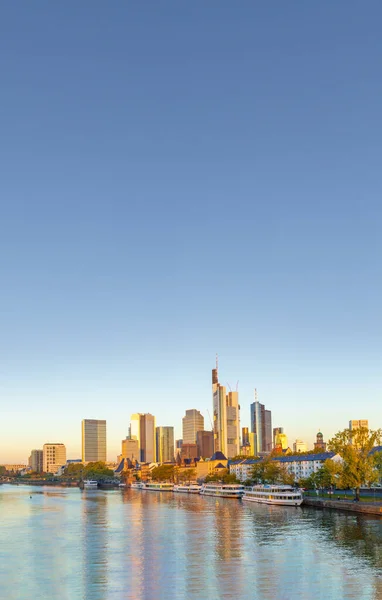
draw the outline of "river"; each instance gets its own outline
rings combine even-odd
[[[303,507],[272,507],[201,496],[129,490],[106,491],[2,485],[0,489],[0,598],[5,600],[89,600],[132,599],[137,600],[182,599],[193,600],[212,599],[255,600],[382,599],[382,519]]]

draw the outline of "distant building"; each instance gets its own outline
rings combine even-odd
[[[342,461],[341,457],[333,452],[325,452],[318,454],[303,454],[300,456],[284,456],[273,459],[280,464],[285,466],[289,474],[293,474],[296,482],[297,482],[302,478],[307,478],[312,474],[320,470],[326,460],[331,459],[335,461]]]
[[[182,420],[182,425],[183,443],[196,443],[196,435],[198,431],[204,430],[204,418],[199,410],[193,409],[189,409],[191,410],[186,410],[185,415]]]
[[[197,447],[198,451],[197,456],[205,458],[209,458],[213,455],[214,451],[214,437],[212,431],[203,431],[197,431]]]
[[[138,440],[134,439],[127,438],[122,441],[122,446],[121,459],[128,459],[131,461],[139,461],[140,457],[140,453]]]
[[[276,427],[278,428],[273,428],[273,446],[275,449],[284,450],[288,448],[288,439],[282,427]]]
[[[307,447],[305,443],[302,441],[298,439],[296,439],[296,440],[293,444],[293,452],[296,453],[302,453],[307,451]]]
[[[239,454],[240,450],[240,414],[239,397],[237,391],[226,393],[226,388],[219,383],[218,378],[218,371],[217,366],[212,371],[213,418],[214,436],[214,451],[223,453],[226,457],[231,458]]]
[[[257,399],[257,392],[255,389],[255,402],[252,403],[250,407],[251,411],[251,430],[255,435],[255,455],[257,456],[261,453],[270,453],[272,449],[272,422],[271,411],[265,409],[265,405],[261,404]]]
[[[174,462],[174,428],[171,426],[161,426],[156,428],[156,459],[158,463],[170,462]]]
[[[198,454],[197,444],[195,443],[183,443],[182,446],[181,450],[180,457],[182,461],[185,459],[192,459],[197,458]]]
[[[56,473],[60,467],[66,464],[66,446],[62,443],[46,443],[43,447],[43,472]]]
[[[243,427],[242,430],[242,446],[249,446],[249,428],[247,427]]]
[[[178,455],[180,456],[182,446],[183,442],[183,439],[179,439],[175,441],[175,459]]]
[[[324,442],[323,435],[321,432],[318,432],[316,437],[316,441],[314,444],[314,449],[316,450],[320,450],[325,453],[327,444]]]
[[[239,481],[243,482],[252,478],[254,465],[261,461],[263,459],[246,459],[244,460],[239,460],[234,462],[229,465],[229,470],[230,474],[234,474]]]
[[[93,462],[97,462],[99,461],[106,462],[106,420],[84,419],[82,422],[82,463]]]
[[[367,428],[369,427],[368,422],[368,420],[350,420],[349,423],[349,429],[352,430],[358,429],[361,428]]]
[[[211,459],[206,461],[202,460],[198,461],[196,466],[197,474],[197,479],[204,479],[208,475],[214,475],[219,474],[228,468],[228,461],[225,455],[222,452],[218,451],[212,455]]]
[[[44,472],[43,471],[43,450],[37,449],[33,449],[29,458],[29,467],[30,465],[32,471],[38,473]]]
[[[140,453],[139,462],[148,463],[156,462],[156,447],[155,424],[155,417],[148,413],[139,413],[131,415],[131,438],[138,440]]]

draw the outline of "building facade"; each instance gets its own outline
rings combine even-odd
[[[46,443],[43,447],[43,471],[50,473],[56,473],[60,467],[66,465],[66,446],[62,443]]]
[[[131,423],[130,428],[131,434],[131,438],[137,440],[139,444],[139,453],[140,455],[139,462],[146,463],[151,463],[156,461],[156,446],[155,423],[155,417],[148,413],[136,413],[131,416]]]
[[[352,430],[358,429],[361,428],[367,428],[369,427],[368,422],[368,420],[350,420],[349,423],[349,429]]]
[[[197,440],[198,456],[204,458],[209,458],[213,455],[214,451],[214,437],[212,431],[206,431],[202,430],[197,432]]]
[[[125,438],[127,439],[122,440],[121,447],[122,445],[121,452],[121,459],[128,459],[131,461],[139,461],[140,457],[139,445],[138,440],[129,438]]]
[[[249,446],[249,428],[247,427],[243,427],[242,430],[242,446]]]
[[[282,427],[276,427],[278,428],[273,428],[273,448],[275,448],[279,450],[284,450],[288,448],[288,439]]]
[[[37,449],[33,449],[32,451],[31,449],[31,454],[29,460],[29,467],[30,465],[32,471],[38,473],[44,472],[43,471],[43,450]]]
[[[196,443],[196,435],[198,431],[204,430],[204,418],[198,410],[194,409],[189,409],[191,410],[186,410],[185,415],[182,420],[182,427],[183,443]]]
[[[229,459],[239,454],[240,450],[240,410],[238,392],[232,392],[226,393],[226,388],[219,383],[218,378],[218,370],[216,366],[212,371],[213,420],[214,432],[214,451],[223,453]]]
[[[255,434],[255,455],[259,455],[261,453],[270,453],[272,450],[272,418],[270,410],[265,409],[265,405],[261,404],[257,399],[257,392],[255,389],[255,400],[250,407],[251,415],[250,413],[251,423],[251,432]]]
[[[296,453],[303,453],[307,451],[307,447],[306,443],[301,440],[297,439],[296,440],[293,444],[293,452]]]
[[[314,444],[314,449],[316,450],[320,450],[325,453],[327,444],[324,441],[323,434],[320,432],[318,432],[316,436],[316,441]]]
[[[82,422],[82,463],[93,462],[97,462],[99,461],[106,462],[106,447],[107,443],[106,436],[106,420],[84,419]]]
[[[156,458],[157,462],[161,463],[166,462],[174,462],[174,428],[171,426],[165,426],[163,427],[156,427]]]

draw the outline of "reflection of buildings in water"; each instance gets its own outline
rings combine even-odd
[[[107,597],[108,579],[108,517],[107,506],[108,498],[107,494],[89,490],[81,491],[82,511],[82,546],[83,550],[82,569],[83,592],[82,597],[94,597],[98,600],[102,600]]]

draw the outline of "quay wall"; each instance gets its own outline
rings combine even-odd
[[[326,508],[346,511],[367,514],[382,516],[382,503],[370,503],[356,502],[344,500],[339,500],[339,501],[305,497],[303,504],[321,509]]]

